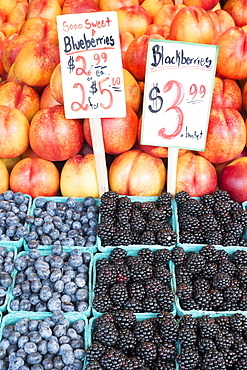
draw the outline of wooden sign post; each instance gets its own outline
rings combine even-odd
[[[100,196],[108,190],[108,179],[101,122],[101,118],[126,117],[126,102],[125,97],[118,23],[117,13],[113,11],[106,12],[85,13],[61,15],[57,16],[57,21],[62,79],[64,100],[65,116],[67,119],[76,118],[89,118],[95,160],[99,191]]]
[[[168,147],[167,191],[174,195],[176,191],[176,178],[178,154],[179,148],[201,151],[205,149],[208,121],[210,112],[212,96],[217,59],[218,47],[214,45],[201,44],[164,40],[149,40],[148,53],[146,66],[145,89],[144,93],[143,116],[141,139],[141,144],[148,145]]]

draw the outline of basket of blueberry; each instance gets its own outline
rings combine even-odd
[[[24,250],[35,249],[49,249],[53,244],[58,245],[72,247],[81,247],[86,248],[93,252],[97,251],[96,240],[97,227],[99,219],[99,208],[100,200],[89,196],[85,198],[63,197],[38,197],[33,200],[30,214],[27,220],[29,227],[29,232],[26,236],[24,242]]]
[[[176,245],[177,237],[175,230],[175,222],[173,208],[174,201],[170,193],[166,192],[161,193],[160,196],[144,197],[119,195],[116,191],[108,191],[101,196],[100,203],[100,216],[97,234],[97,241],[98,249],[102,252],[115,248],[116,246],[120,246],[126,249],[134,249],[138,248],[142,245],[152,246],[157,248],[171,248]]]
[[[150,248],[140,248],[136,250],[128,251],[120,247],[116,247],[107,253],[96,253],[93,258],[93,285],[91,299],[92,297],[92,314],[96,317],[106,312],[113,312],[118,309],[128,309],[144,317],[146,314],[155,316],[158,312],[163,311],[170,312],[175,315],[175,297],[173,291],[172,275],[170,269],[170,265],[171,251],[165,248],[161,249]]]
[[[82,249],[57,246],[54,246],[50,249],[44,250],[32,249],[29,251],[23,251],[18,254],[14,262],[15,269],[13,278],[14,280],[7,308],[10,313],[19,311],[46,312],[53,312],[57,310],[61,310],[66,313],[69,312],[82,312],[85,316],[89,316],[91,312],[90,304],[92,271],[92,253]]]
[[[66,314],[58,310],[51,314],[47,313],[22,313],[8,314],[3,318],[0,333],[0,369],[21,369],[25,370],[32,369],[54,369],[71,368],[80,370],[84,368],[85,354],[85,335],[87,324],[87,319],[82,313]]]
[[[6,246],[10,245],[14,246],[19,250],[20,250],[28,233],[28,225],[26,221],[31,210],[32,199],[30,195],[24,194],[20,192],[15,192],[8,190],[4,193],[0,194],[0,244]]]
[[[13,286],[14,280],[14,261],[17,254],[17,250],[16,247],[10,245],[8,246],[1,246],[0,244],[0,312],[2,312],[6,311],[7,305],[9,301],[11,295],[11,291]]]

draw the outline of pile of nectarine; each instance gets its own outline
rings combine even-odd
[[[247,200],[247,166],[246,133],[247,95],[247,15],[246,0],[57,0],[0,0],[0,159],[0,192],[10,189],[27,193],[34,197],[40,195],[51,196],[60,194],[66,196],[99,196],[89,119],[65,119],[64,111],[56,16],[63,14],[84,13],[103,11],[117,11],[127,111],[126,118],[102,118],[102,128],[110,188],[121,194],[150,196],[159,194],[166,187],[167,148],[140,144],[143,110],[142,105],[145,82],[145,72],[148,43],[150,39],[161,39],[219,45],[219,50],[205,150],[200,152],[179,150],[177,173],[177,191],[186,190],[194,197],[215,191],[217,187],[228,191],[233,199],[240,201]]]

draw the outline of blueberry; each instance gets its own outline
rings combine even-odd
[[[12,370],[18,370],[23,364],[24,366],[24,362],[23,358],[19,357],[18,357],[14,354],[10,354],[9,357],[9,368]]]
[[[37,347],[36,343],[28,341],[28,342],[25,343],[24,348],[25,352],[28,354],[29,354],[33,353],[37,351]]]
[[[26,273],[27,277],[30,282],[32,283],[34,281],[39,280],[39,279],[36,272],[32,271],[31,273],[31,270],[28,274],[27,272],[28,268],[26,271]]]
[[[14,330],[13,330],[9,332],[8,339],[11,344],[17,344],[18,341],[20,336],[22,335],[18,332]]]
[[[36,306],[40,301],[40,298],[38,294],[34,293],[30,295],[29,298],[30,302],[32,306]]]
[[[69,302],[62,302],[61,304],[61,308],[62,308],[64,312],[71,312],[75,311],[75,308],[73,304]]]
[[[31,293],[30,282],[27,280],[25,280],[22,284],[22,293]]]
[[[74,239],[72,238],[66,237],[65,239],[61,240],[61,244],[64,246],[74,246],[75,244]]]
[[[39,320],[32,319],[31,321],[30,319],[28,325],[29,331],[36,331],[38,327],[39,322],[37,321]]]
[[[52,223],[53,219],[54,216],[51,216],[50,214],[48,214],[44,216],[43,221],[44,219],[44,224],[47,222],[51,223],[50,222]]]
[[[11,205],[8,201],[2,200],[0,202],[0,208],[5,211],[9,211],[11,209]]]
[[[89,221],[89,226],[91,227],[95,227],[93,228],[97,227],[98,223],[98,219],[96,218],[91,218]]]
[[[74,328],[70,327],[71,328],[68,328],[67,332],[67,336],[69,336],[71,340],[76,339],[78,339],[78,334]]]
[[[41,363],[42,359],[42,355],[38,352],[36,352],[29,354],[27,357],[27,363],[32,365]]]
[[[76,200],[72,197],[68,197],[66,200],[66,203],[69,208],[74,208],[76,204]]]
[[[17,344],[10,344],[10,345],[7,349],[7,351],[6,351],[8,355],[9,355],[9,354],[14,352],[15,353],[18,349],[18,348]]]
[[[15,299],[11,301],[10,304],[10,309],[13,311],[19,311],[19,308],[20,304],[18,299]]]
[[[89,269],[87,265],[83,263],[83,264],[78,267],[77,269],[78,273],[82,273],[87,274],[88,273],[88,269]]]
[[[42,284],[40,280],[39,279],[35,279],[37,280],[33,280],[31,283],[31,287],[30,285],[31,290],[33,293],[37,293],[41,290],[42,286]]]
[[[60,233],[58,229],[54,229],[49,233],[51,234],[49,234],[52,240],[54,241],[58,239],[59,239]]]
[[[61,269],[60,269],[55,268],[51,270],[50,279],[53,282],[55,282],[61,279],[62,275],[62,273]]]
[[[8,190],[4,192],[3,195],[3,199],[7,201],[12,200],[14,197],[14,192],[12,190]]]
[[[89,307],[87,302],[82,301],[78,303],[77,307],[77,311],[82,312],[86,311],[88,308]]]
[[[22,203],[26,204],[26,199],[27,199],[23,193],[21,192],[14,192],[13,197],[14,201],[18,204],[22,204]]]
[[[87,231],[87,236],[95,236],[97,232],[97,226],[93,226],[95,227],[89,227]]]
[[[52,254],[55,255],[61,255],[63,250],[63,246],[62,248],[61,243],[60,241],[55,241],[52,246]]]
[[[37,273],[40,279],[48,279],[50,275],[50,269],[44,266],[42,267],[41,267],[37,269]]]
[[[75,294],[76,294],[76,297],[78,301],[83,301],[88,302],[89,296],[88,290],[86,289],[78,289]]]
[[[47,246],[52,244],[52,240],[50,236],[46,235],[42,235],[44,236],[41,236],[41,243],[42,245],[46,245]]]
[[[23,348],[19,348],[17,352],[16,351],[16,356],[23,358],[25,360],[27,355],[24,349]]]
[[[60,299],[56,298],[51,298],[47,303],[47,307],[50,312],[54,312],[56,310],[60,310],[61,308],[61,303]]]
[[[5,262],[3,268],[4,266],[4,272],[10,274],[14,271],[14,263],[12,262]]]
[[[10,216],[6,218],[6,225],[7,227],[12,226],[19,226],[20,222],[20,220],[18,216],[14,215],[12,216]]]
[[[84,246],[86,242],[85,238],[83,236],[79,235],[75,237],[75,245],[78,246]]]
[[[75,359],[81,360],[84,359],[86,354],[84,349],[80,348],[78,348],[74,350],[74,355]]]
[[[75,230],[73,229],[69,231],[67,237],[68,235],[68,239],[69,238],[75,239],[79,234],[78,230]],[[74,243],[75,245],[75,241],[74,239]]]
[[[64,368],[64,364],[62,360],[61,356],[56,356],[53,358],[53,362],[54,368],[60,370]]]
[[[0,346],[5,352],[10,345],[10,343],[9,340],[7,338],[3,338],[0,343]],[[4,328],[3,329],[4,331]]]
[[[86,273],[80,273],[75,277],[75,281],[74,279],[76,285],[81,288],[85,286],[87,283],[87,281],[88,277]]]
[[[83,201],[85,207],[87,207],[94,206],[96,203],[95,197],[94,199],[92,196],[87,196],[86,198],[85,196],[84,203]]]
[[[29,320],[28,318],[23,318],[21,319],[15,323],[14,328],[14,330],[18,331],[21,335],[23,335],[27,334],[28,330]]]
[[[53,369],[53,363],[51,358],[47,357],[43,359],[42,363],[44,370],[49,370]]]
[[[58,292],[62,293],[64,289],[64,284],[62,280],[57,280],[54,284],[54,290]]]
[[[65,284],[69,283],[71,280],[71,279],[68,275],[64,275],[61,277],[61,281]]]
[[[96,240],[96,236],[94,235],[90,235],[88,238],[88,242],[93,243],[95,244]]]
[[[40,216],[42,213],[42,208],[37,207],[37,209],[36,207],[33,211],[33,215],[36,219],[36,217],[40,217]]]
[[[48,221],[47,221],[43,223],[42,228],[42,229],[45,234],[49,234],[54,228],[54,226],[52,222]]]
[[[43,355],[45,355],[46,354],[48,350],[47,349],[47,341],[45,340],[41,340],[37,345],[37,351]]]
[[[77,320],[73,322],[72,326],[78,334],[82,334],[85,328],[85,321],[80,319],[81,320]]]
[[[71,340],[67,335],[64,335],[59,338],[59,343],[60,345],[64,344],[68,344],[72,341]]]
[[[60,256],[54,255],[56,256],[49,255],[49,262],[51,267],[54,268],[59,269],[63,268],[64,264],[64,260],[61,254]]]
[[[43,370],[44,369],[42,365],[40,364],[35,364],[31,366],[30,370]],[[29,370],[29,366],[28,368],[26,365],[27,369],[21,369],[24,370]]]
[[[65,212],[65,216],[66,220],[71,220],[72,218],[73,213],[72,209],[67,209]]]
[[[65,271],[65,275],[69,276],[71,280],[74,280],[76,276],[76,271],[71,268],[72,269],[68,269]]]
[[[75,359],[74,358],[74,354],[72,350],[64,350],[61,355],[62,357],[62,359],[65,365],[73,364]]]
[[[78,255],[70,255],[70,257],[68,261],[69,265],[74,268],[78,268],[83,262],[83,260],[82,256]]]
[[[1,298],[5,297],[8,291],[6,291],[8,290],[3,288],[3,287],[0,287],[0,298]]]
[[[71,340],[71,342],[70,343],[73,350],[80,348],[83,348],[84,346],[84,342],[83,338],[79,336],[77,339]]]
[[[59,324],[57,325],[53,328],[53,332],[55,336],[59,338],[66,334],[66,327],[63,325]]]
[[[61,217],[57,216],[54,216],[52,222],[53,220],[53,223],[54,227],[60,230],[63,225],[63,221],[62,221]]]
[[[43,339],[48,340],[50,339],[52,335],[52,331],[50,327],[46,322],[43,321],[39,323],[38,330],[40,335]]]
[[[70,295],[75,293],[77,289],[77,284],[72,281],[73,282],[70,282],[66,284],[65,283],[64,290],[65,294],[69,294]]]
[[[57,341],[53,338],[51,338],[48,342],[47,348],[49,353],[53,354],[53,355],[58,353],[59,349],[59,345]]]
[[[29,256],[34,259],[36,259],[40,257],[40,251],[38,250],[30,250],[29,252]]]
[[[19,304],[19,311],[30,311],[31,309],[31,303],[29,299],[22,299]]]
[[[2,347],[0,347],[0,360],[4,359],[6,356],[6,350]]]
[[[40,290],[39,295],[41,300],[45,302],[47,302],[52,296],[52,290],[51,288],[47,286],[43,286]]]
[[[34,223],[34,226],[38,227],[43,225],[44,221],[42,217],[35,217],[34,220],[33,225]]]
[[[94,243],[89,241],[87,241],[85,245],[86,248],[92,248],[94,245]]]
[[[6,230],[6,235],[11,238],[12,237],[15,235],[16,231],[16,226],[9,226]]]
[[[50,200],[48,201],[47,201],[45,207],[46,209],[49,213],[54,211],[57,207],[57,203],[54,201]]]
[[[18,258],[17,256],[14,262],[15,268],[19,271],[23,271],[25,270],[27,266],[27,262],[25,257],[23,256],[19,256]]]
[[[47,310],[47,306],[46,302],[39,301],[36,305],[35,310],[35,311],[40,312],[46,312]]]
[[[62,304],[63,302],[67,303],[66,302],[68,303],[71,302],[71,297],[68,295],[65,294],[61,296],[61,300]]]
[[[75,222],[76,221],[80,220],[81,216],[81,212],[77,210],[74,210],[73,215],[72,213],[72,218]]]

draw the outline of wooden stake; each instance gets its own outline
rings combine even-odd
[[[96,171],[98,183],[99,193],[100,197],[101,197],[103,193],[108,191],[109,190],[107,168],[106,163],[104,146],[102,129],[101,120],[100,118],[89,118],[91,134],[92,139],[94,155],[96,166]]]
[[[179,4],[183,4],[183,0],[175,0],[175,5]]]
[[[167,192],[169,192],[174,196],[176,192],[176,185],[177,169],[178,153],[179,149],[178,148],[174,148],[168,147],[168,162],[167,181]]]

